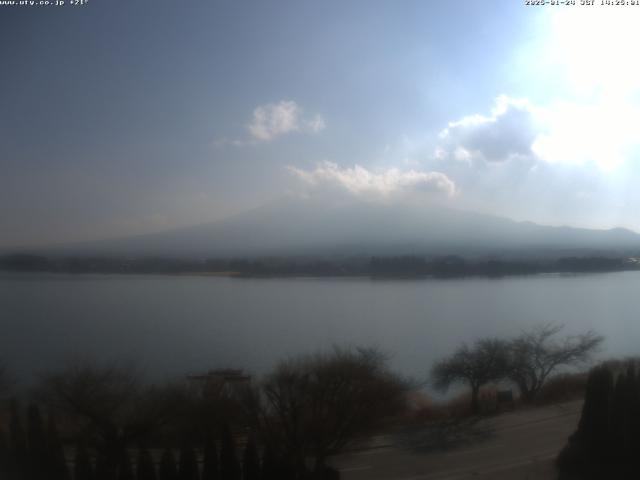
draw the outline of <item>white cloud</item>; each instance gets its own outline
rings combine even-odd
[[[251,136],[256,140],[261,141],[270,141],[279,136],[294,132],[302,132],[317,133],[321,131],[326,127],[325,122],[322,116],[318,114],[310,118],[304,118],[302,109],[298,106],[296,102],[289,100],[284,100],[274,104],[268,104],[257,107],[253,112],[252,120],[247,127]]]
[[[626,101],[595,101],[590,103],[558,102],[544,107],[535,105],[526,99],[516,99],[505,96],[499,96],[490,115],[474,114],[452,122],[439,134],[439,143],[434,153],[435,159],[471,162],[475,160],[498,163],[514,160],[554,164],[594,166],[605,171],[610,171],[631,159],[631,153],[640,146],[640,107]]]
[[[379,198],[389,198],[407,194],[420,194],[437,195],[451,197],[456,193],[455,183],[443,173],[432,171],[419,171],[415,170],[401,171],[395,168],[374,172],[359,165],[352,167],[342,168],[333,162],[322,162],[312,170],[304,170],[291,166],[287,168],[306,184],[316,187],[326,186],[340,189],[356,196]]]
[[[450,122],[447,128],[440,133],[442,145],[437,148],[436,155],[442,157],[444,152],[449,152],[454,159],[467,161],[476,158],[492,162],[502,162],[518,156],[526,156],[531,154],[531,148],[539,132],[536,109],[528,101],[501,96],[497,100],[490,116],[486,116],[478,114],[468,116],[456,121]]]
[[[542,223],[563,224],[603,227],[618,225],[624,199],[628,206],[630,197],[637,201],[638,195],[632,192],[638,175],[635,159],[640,152],[640,108],[633,103],[600,98],[585,102],[574,100],[537,105],[530,101],[502,96],[497,99],[494,107],[488,114],[478,113],[450,122],[431,147],[430,160],[423,163],[427,168],[437,170],[454,180],[458,191],[455,201],[459,206]]]
[[[318,133],[325,129],[326,125],[324,120],[321,115],[317,114],[311,119],[305,121],[305,124],[308,130],[313,133]]]

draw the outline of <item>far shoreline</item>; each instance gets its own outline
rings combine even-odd
[[[354,279],[377,281],[408,281],[441,280],[485,279],[496,280],[514,278],[553,276],[588,276],[602,274],[633,272],[640,271],[636,268],[625,269],[590,271],[563,271],[555,270],[497,274],[475,273],[441,275],[435,274],[393,275],[349,274],[332,274],[322,275],[310,273],[282,274],[252,274],[236,271],[185,271],[177,272],[125,271],[64,271],[56,270],[20,271],[5,269],[0,269],[0,274],[32,276],[42,275],[82,277],[95,275],[100,276],[121,276],[190,277],[215,278],[226,278],[242,280],[253,280],[312,279],[331,280]]]

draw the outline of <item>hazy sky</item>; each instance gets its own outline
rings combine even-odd
[[[0,246],[44,243],[126,235],[209,221],[288,195],[343,196],[381,202],[435,202],[544,223],[600,227],[623,226],[640,229],[640,162],[640,70],[636,54],[640,39],[640,7],[525,7],[522,1],[336,1],[90,0],[86,7],[0,7]]]

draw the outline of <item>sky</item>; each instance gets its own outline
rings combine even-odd
[[[640,230],[640,161],[640,69],[635,48],[640,44],[640,6],[527,6],[518,0],[466,1],[338,1],[90,0],[85,6],[0,6],[0,247],[37,245],[135,235],[217,220],[281,198],[344,198],[370,202],[438,204],[549,224],[598,228],[623,227]]]

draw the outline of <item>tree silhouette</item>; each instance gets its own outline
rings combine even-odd
[[[472,346],[463,343],[451,356],[436,363],[431,370],[431,376],[434,386],[440,390],[445,391],[454,383],[466,383],[471,389],[471,411],[475,414],[479,413],[479,392],[481,387],[490,382],[499,380],[506,375],[508,365],[507,344],[502,340],[494,338],[478,339]]]
[[[10,422],[9,426],[10,436],[10,441],[11,471],[16,476],[24,474],[28,464],[26,436],[21,417],[19,405],[16,399],[12,399],[10,407]]]
[[[173,453],[170,449],[165,449],[161,457],[159,473],[159,480],[179,480],[178,471],[176,465],[175,457]]]
[[[228,423],[225,423],[222,429],[220,463],[220,475],[223,480],[240,480],[241,476],[240,466],[237,455],[235,441],[230,427]]]
[[[5,432],[0,425],[0,478],[8,478],[10,474],[10,464],[11,454],[9,446]]]
[[[263,454],[263,457],[261,466],[262,474],[262,480],[282,480],[279,474],[278,465],[278,459],[275,450],[270,444],[265,447]]]
[[[4,362],[0,360],[0,400],[4,400],[11,390],[13,383],[13,378]]]
[[[137,474],[137,480],[156,480],[157,478],[154,462],[150,452],[146,447],[140,448],[138,453],[137,468],[136,472]]]
[[[90,456],[84,444],[79,444],[76,448],[74,463],[74,480],[94,480],[94,474]]]
[[[215,443],[210,435],[207,435],[205,442],[204,449],[203,461],[202,480],[217,480],[220,478],[219,474],[218,457]]]
[[[375,349],[343,349],[337,348],[330,352],[299,357],[280,363],[264,382],[246,390],[244,400],[252,424],[261,435],[266,445],[277,449],[276,455],[287,459],[293,469],[296,478],[304,476],[307,470],[306,459],[313,458],[315,470],[323,470],[326,459],[331,455],[339,453],[355,439],[368,433],[385,419],[402,411],[406,405],[405,399],[406,383],[387,369],[387,358]]]
[[[260,462],[258,449],[253,436],[249,436],[243,455],[243,480],[260,480]]]
[[[189,445],[185,443],[180,450],[179,465],[179,480],[198,480],[198,467],[197,458],[194,449]]]
[[[49,472],[48,477],[52,480],[67,480],[69,477],[69,473],[62,442],[60,437],[55,419],[52,413],[50,412],[47,419],[47,451]]]
[[[560,454],[557,462],[562,478],[600,479],[605,478],[637,478],[640,472],[640,462],[637,455],[638,437],[640,433],[640,424],[637,419],[638,405],[638,383],[634,365],[630,364],[625,371],[615,373],[610,366],[605,365],[592,369],[589,375],[581,417],[576,432],[570,436],[567,444]]]
[[[168,422],[179,410],[171,386],[161,388],[144,384],[135,368],[125,364],[97,364],[90,362],[69,364],[65,369],[44,376],[40,389],[42,395],[52,405],[74,419],[88,429],[94,432],[96,439],[95,445],[100,467],[96,473],[100,477],[110,478],[118,468],[124,451],[133,443],[145,438],[152,432]]]
[[[529,402],[533,401],[551,373],[561,366],[570,366],[587,362],[602,342],[604,338],[591,331],[575,336],[566,337],[560,341],[554,341],[554,337],[563,329],[563,325],[556,325],[548,323],[540,326],[523,333],[509,343],[509,363],[508,376],[516,385],[519,389],[522,400]]]
[[[95,476],[96,480],[117,480],[117,468],[119,465],[118,463],[114,463],[114,459],[108,457],[103,453],[97,450],[96,455]]]
[[[35,479],[41,478],[48,475],[50,467],[47,452],[47,442],[44,424],[38,405],[30,404],[27,410],[27,444],[29,461],[28,464],[28,469],[31,477]]]
[[[128,450],[125,449],[122,453],[119,466],[118,473],[118,480],[133,480],[135,478],[130,456]]]
[[[634,362],[631,361],[627,369],[626,392],[625,398],[627,406],[626,410],[627,414],[628,434],[625,436],[628,442],[627,447],[629,452],[640,452],[640,379]],[[637,472],[640,465],[640,458],[632,454],[630,454],[634,460],[634,464]]]

